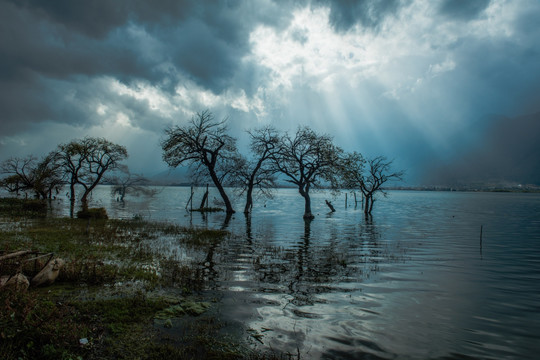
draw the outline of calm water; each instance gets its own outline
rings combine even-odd
[[[94,193],[93,204],[107,207],[110,217],[130,218],[137,214],[151,220],[165,220],[185,225],[226,228],[237,235],[219,245],[208,254],[204,262],[210,281],[210,291],[221,294],[221,313],[228,321],[241,323],[248,331],[245,335],[256,347],[300,354],[302,358],[355,359],[432,359],[446,358],[510,359],[537,358],[540,351],[540,194],[425,192],[397,191],[376,202],[372,220],[365,220],[360,209],[356,210],[349,193],[349,207],[345,208],[344,193],[335,198],[325,192],[313,194],[315,220],[307,224],[302,220],[303,202],[297,192],[291,189],[279,190],[273,199],[256,201],[253,217],[247,221],[243,214],[235,214],[227,225],[223,213],[191,216],[184,208],[189,196],[189,188],[165,187],[152,199],[128,197],[124,205],[111,199],[108,186],[101,186]],[[338,211],[329,215],[324,199],[331,200]],[[200,189],[195,195],[196,205],[203,194]],[[67,208],[60,201],[57,211],[62,212]],[[236,210],[243,210],[240,198]],[[480,227],[484,232],[480,244]]]

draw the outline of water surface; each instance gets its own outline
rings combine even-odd
[[[191,214],[185,210],[190,188],[165,187],[153,198],[127,198],[125,204],[111,199],[109,187],[101,186],[94,192],[93,205],[105,206],[112,217],[129,218],[140,216],[152,220],[164,220],[186,225],[229,229],[235,236],[213,248],[203,262],[210,281],[209,291],[221,294],[221,313],[228,321],[241,323],[248,330],[245,335],[255,347],[299,354],[304,358],[383,359],[471,358],[484,359],[534,359],[540,350],[540,194],[430,192],[396,191],[376,202],[372,218],[366,219],[349,194],[347,208],[344,193],[336,198],[325,192],[313,193],[313,208],[317,218],[308,224],[302,220],[303,200],[294,189],[280,189],[271,200],[256,200],[253,216],[246,219],[243,214],[235,214],[227,224],[225,214]],[[55,211],[66,215],[66,200],[58,202]],[[331,214],[324,203],[325,199],[331,200],[338,211]],[[202,190],[197,190],[195,204],[202,196]],[[242,210],[242,202],[239,198],[235,208]],[[210,199],[218,196],[211,191]]]

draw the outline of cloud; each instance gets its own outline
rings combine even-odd
[[[119,27],[123,27],[129,21],[147,23],[171,23],[183,19],[195,10],[197,2],[190,0],[165,1],[160,0],[150,3],[146,1],[133,0],[119,0],[115,1],[101,0],[82,2],[75,2],[68,0],[46,1],[32,0],[10,1],[24,8],[40,17],[45,17],[48,22],[58,24],[66,29],[80,33],[92,38],[105,38],[110,32]]]
[[[378,28],[387,16],[395,14],[402,4],[402,1],[396,0],[359,0],[355,1],[347,0],[317,0],[314,4],[330,7],[330,12],[329,19],[332,26],[339,31],[347,31],[357,24],[367,28]]]
[[[199,2],[194,0],[149,2],[140,0],[97,1],[80,3],[62,1],[0,0],[0,143],[3,155],[26,151],[46,129],[57,130],[67,137],[81,137],[88,133],[102,133],[123,143],[136,144],[135,139],[159,139],[164,126],[188,120],[194,112],[210,107],[219,119],[230,114],[232,131],[240,138],[245,128],[271,123],[279,128],[295,129],[298,124],[308,124],[318,131],[330,133],[343,147],[376,155],[380,153],[401,162],[403,167],[420,167],[430,159],[449,157],[457,143],[452,139],[472,123],[485,130],[492,120],[485,114],[506,114],[510,116],[540,111],[540,48],[539,3],[532,0],[519,1],[497,0],[475,2],[402,0],[345,1],[309,0],[276,2],[272,0]],[[148,151],[160,153],[159,145],[153,143]],[[480,138],[482,132],[470,132]],[[459,144],[469,146],[472,141]]]
[[[1,18],[4,29],[1,41],[3,76],[19,76],[29,70],[54,77],[69,76],[75,74],[117,76],[127,81],[137,77],[158,82],[171,74],[163,70],[168,66],[217,92],[221,91],[239,68],[241,58],[249,51],[248,44],[250,30],[260,22],[275,25],[287,20],[286,11],[280,10],[279,6],[269,1],[261,1],[257,9],[241,1],[202,3],[195,1],[161,1],[151,2],[132,0],[108,1],[104,0],[79,3],[68,1],[44,2],[27,0],[19,2],[0,2]]]
[[[95,79],[110,77],[129,85],[144,82],[169,93],[172,98],[179,83],[194,84],[216,94],[227,92],[233,82],[237,92],[242,89],[250,94],[257,89],[253,85],[259,71],[241,60],[249,51],[249,35],[252,27],[260,23],[278,25],[286,21],[287,15],[272,1],[261,1],[256,9],[245,2],[220,2],[205,4],[195,1],[160,1],[149,3],[145,1],[99,1],[76,3],[69,1],[44,2],[27,0],[19,2],[0,1],[0,10],[0,100],[4,119],[0,127],[1,133],[12,134],[42,120],[79,123],[94,118],[83,112],[76,114],[69,112],[76,109],[87,110],[82,106],[73,106],[72,102],[59,106],[58,102],[70,97],[69,93],[74,91],[80,96],[86,94],[90,104],[108,92],[95,87]],[[243,69],[251,69],[252,77]]]
[[[468,0],[444,0],[441,1],[439,10],[441,14],[447,17],[455,19],[464,20],[469,20],[473,19],[477,17],[487,8],[490,3],[490,0],[476,0],[472,1]]]
[[[128,78],[134,75],[148,76],[150,64],[141,62],[134,48],[130,47],[130,39],[125,32],[119,31],[102,40],[88,38],[61,25],[49,22],[39,17],[40,13],[24,8],[18,8],[10,4],[0,3],[1,20],[5,31],[0,35],[1,67],[0,77],[4,79],[20,79],[28,78],[35,74],[56,78],[61,78],[73,75],[96,75],[109,74]]]

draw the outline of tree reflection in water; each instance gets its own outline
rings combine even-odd
[[[266,237],[262,239],[260,229],[254,229],[249,214],[245,219],[245,236],[233,236],[210,246],[204,260],[204,270],[210,283],[210,289],[219,290],[235,300],[229,300],[235,304],[241,303],[244,308],[231,310],[231,316],[241,310],[245,328],[257,327],[273,330],[267,332],[262,339],[265,345],[278,346],[285,351],[292,351],[298,347],[307,351],[313,344],[308,343],[308,334],[317,323],[304,323],[302,328],[295,326],[303,321],[317,321],[325,318],[327,306],[334,306],[333,311],[338,311],[343,304],[333,304],[335,298],[341,298],[360,289],[361,283],[380,270],[379,266],[380,262],[393,261],[397,258],[387,249],[381,245],[379,229],[370,218],[355,226],[355,230],[346,235],[341,231],[332,228],[325,232],[328,239],[313,231],[313,220],[306,220],[303,225],[303,232],[296,242],[285,243],[280,247],[265,240],[273,237],[271,228],[266,228]]]

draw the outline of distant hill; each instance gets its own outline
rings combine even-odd
[[[464,185],[468,184],[483,185],[500,185],[525,184],[540,185],[540,112],[512,118],[503,117],[495,118],[485,132],[478,137],[476,145],[464,152],[457,149],[457,156],[448,161],[433,168],[426,178],[425,182],[434,185]]]

